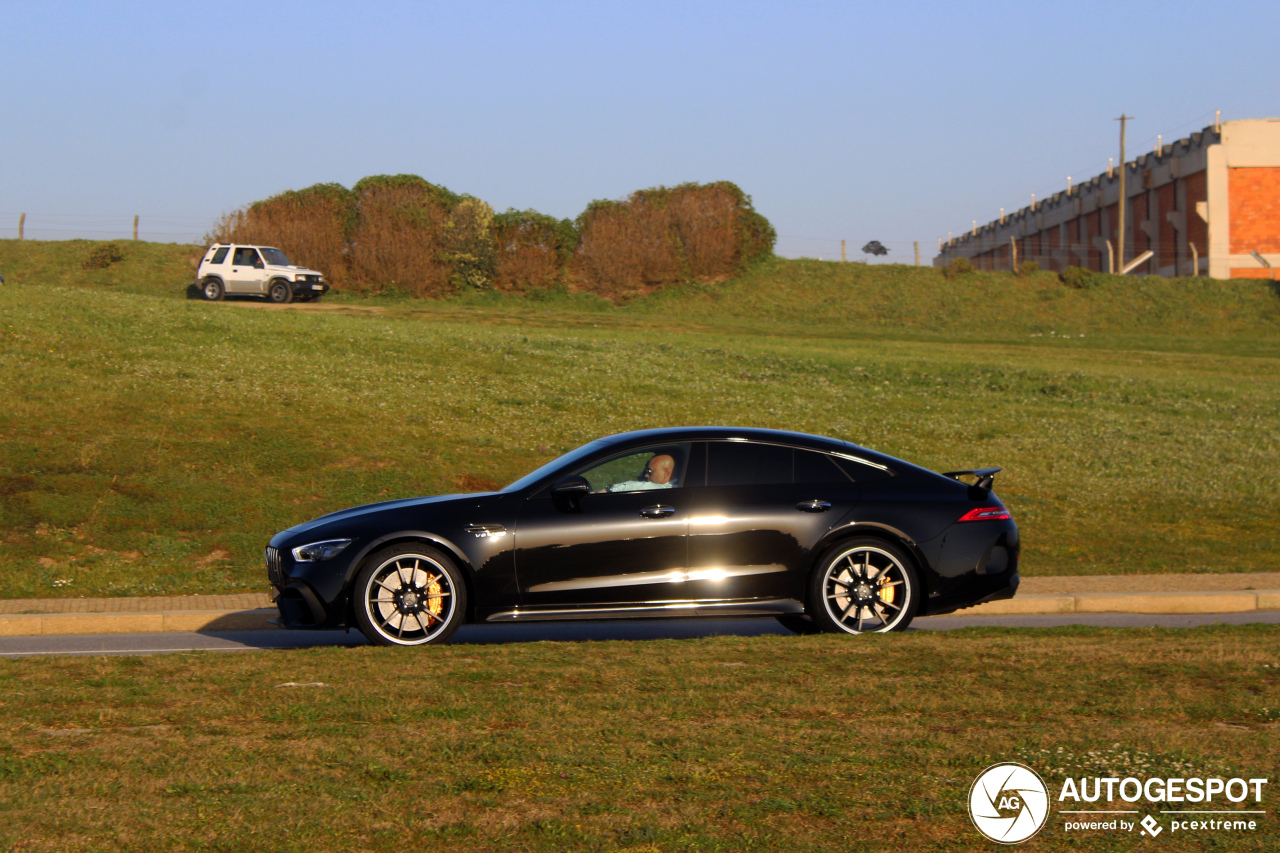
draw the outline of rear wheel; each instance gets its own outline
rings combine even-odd
[[[920,586],[915,568],[910,558],[896,547],[879,539],[859,538],[842,543],[830,551],[819,564],[810,581],[809,613],[815,625],[822,631],[854,634],[903,630],[908,627],[919,607]]]
[[[292,287],[288,282],[277,280],[272,282],[269,288],[268,293],[269,300],[273,303],[280,304],[287,304],[292,301],[293,296]]]
[[[204,297],[208,301],[220,301],[224,298],[225,292],[224,286],[220,280],[213,278],[205,280],[201,286],[201,291]]]
[[[449,558],[438,550],[423,546],[393,546],[373,554],[357,576],[353,591],[357,626],[369,641],[376,645],[395,645],[410,646],[445,642],[454,634],[464,619],[466,607],[466,591],[459,570]]]

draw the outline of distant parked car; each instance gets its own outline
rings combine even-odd
[[[207,251],[199,266],[197,277],[198,286],[206,301],[221,301],[226,294],[263,296],[273,303],[285,304],[295,300],[317,302],[330,288],[320,272],[292,264],[282,251],[275,247],[235,244],[214,244]]]
[[[761,429],[694,427],[633,432],[592,441],[496,492],[393,500],[335,512],[276,534],[265,549],[267,576],[285,628],[357,627],[374,645],[414,645],[443,642],[465,621],[507,623],[553,620],[769,615],[793,630],[855,634],[905,629],[916,615],[934,615],[1013,596],[1018,586],[1019,533],[1010,513],[991,489],[997,467],[937,474],[901,460],[833,438]]]

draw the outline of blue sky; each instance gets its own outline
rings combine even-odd
[[[429,3],[28,3],[0,1],[0,237],[16,237],[18,213],[28,213],[27,237],[124,236],[139,213],[143,239],[198,239],[219,214],[286,189],[404,171],[484,199],[498,209],[527,208],[573,218],[591,201],[654,185],[727,179],[740,185],[778,229],[780,254],[837,257],[842,238],[852,253],[873,238],[891,248],[888,260],[910,261],[912,240],[931,258],[940,238],[1044,196],[1102,171],[1117,149],[1117,115],[1129,113],[1131,156],[1210,124],[1217,108],[1225,119],[1280,116],[1280,2],[866,3],[649,2]]]

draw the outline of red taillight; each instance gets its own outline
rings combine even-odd
[[[964,522],[1011,519],[1009,512],[1003,507],[995,506],[974,509],[966,513],[958,519],[958,522]]]

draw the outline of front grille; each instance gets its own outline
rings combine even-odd
[[[265,559],[269,581],[278,586],[283,584],[285,579],[280,553],[276,548],[268,546],[265,550]]]

